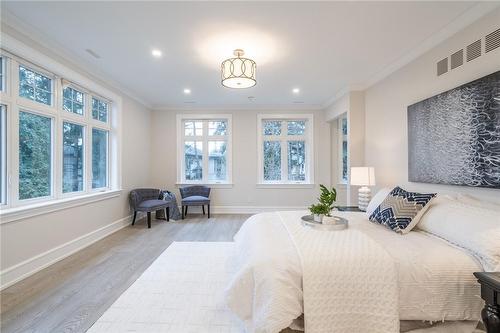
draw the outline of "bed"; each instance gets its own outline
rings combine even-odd
[[[365,213],[351,212],[334,212],[339,216],[349,219],[349,229],[341,231],[320,231],[303,227],[300,222],[300,216],[307,215],[307,211],[258,213],[247,220],[235,237],[236,253],[229,263],[234,273],[231,282],[225,292],[226,304],[244,324],[248,332],[278,332],[288,327],[301,328],[300,318],[304,314],[306,332],[324,332],[333,331],[332,318],[318,318],[318,326],[310,319],[317,313],[329,314],[343,311],[343,307],[350,310],[342,313],[347,322],[335,323],[335,332],[354,332],[368,326],[370,332],[401,332],[410,330],[413,323],[425,323],[441,322],[452,323],[450,332],[472,331],[479,320],[483,303],[480,297],[480,288],[472,273],[484,269],[480,260],[468,251],[442,238],[421,230],[416,230],[404,235],[394,233],[380,225],[369,222]],[[309,276],[312,269],[309,261],[316,261],[316,257],[327,257],[316,264],[316,269],[327,278],[319,282]],[[358,242],[363,246],[370,244],[360,260],[355,254],[361,245],[352,250],[346,250],[348,242]],[[365,319],[367,312],[377,317],[386,316],[383,326],[376,320]],[[362,265],[353,276],[340,272]],[[342,247],[329,247],[334,242],[345,242]],[[371,278],[369,271],[377,269],[382,270]],[[335,251],[340,259],[328,261]],[[352,241],[348,233],[356,235],[359,239]],[[381,290],[386,292],[382,295],[370,295]],[[374,303],[371,308],[361,308],[370,302]],[[353,281],[360,276],[361,282]],[[380,307],[385,309],[374,314]],[[376,262],[380,256],[382,261]]]

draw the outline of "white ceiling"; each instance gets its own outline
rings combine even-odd
[[[422,44],[452,25],[458,31],[457,21],[478,6],[471,2],[14,2],[2,1],[2,21],[23,23],[24,30],[31,29],[45,36],[50,43],[62,48],[90,71],[112,80],[151,106],[161,108],[258,106],[275,107],[311,107],[324,105],[340,92],[350,87],[362,87],[417,51]],[[257,86],[239,91],[225,88],[220,85],[220,61],[232,55],[233,48],[243,48],[257,63]],[[163,57],[157,60],[150,55],[153,48],[162,49]],[[102,58],[94,59],[85,49],[91,49]],[[296,87],[300,88],[300,94],[294,95],[291,90]],[[188,97],[182,92],[186,87],[192,90]],[[249,95],[256,98],[252,101],[248,100]]]

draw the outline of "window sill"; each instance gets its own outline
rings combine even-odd
[[[310,188],[314,188],[316,184],[312,183],[258,183],[257,185],[256,183],[256,188],[271,189],[291,189]]]
[[[83,205],[120,196],[122,191],[120,188],[116,190],[111,190],[103,192],[94,193],[50,201],[0,210],[0,224],[4,224],[28,218],[53,212]]]
[[[202,186],[207,186],[211,188],[232,188],[234,184],[232,183],[176,183],[176,187],[193,186],[199,185]]]

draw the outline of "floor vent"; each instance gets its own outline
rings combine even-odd
[[[462,65],[463,65],[463,49],[460,50],[452,54],[450,58],[450,68],[453,69],[454,69]]]
[[[481,56],[481,40],[478,40],[467,46],[467,62],[471,61]]]
[[[497,29],[497,30],[485,36],[485,51],[486,53],[491,51],[499,47],[500,47],[500,29]]]
[[[448,58],[445,58],[443,59],[437,63],[437,75],[439,76],[447,72],[448,70]]]

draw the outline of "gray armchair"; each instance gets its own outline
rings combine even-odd
[[[202,211],[205,216],[205,205],[207,205],[208,214],[208,218],[210,218],[210,201],[209,197],[210,193],[210,188],[206,186],[202,186],[196,185],[198,186],[191,186],[180,188],[180,192],[182,200],[181,199],[181,204],[182,220],[187,214],[188,206],[202,206]]]
[[[164,209],[166,210],[166,220],[169,221],[169,207],[170,202],[165,200],[160,200],[161,191],[158,189],[151,189],[148,188],[144,189],[135,189],[130,192],[130,205],[134,211],[134,215],[132,225],[134,225],[136,220],[137,212],[147,212],[147,216],[148,228],[151,228],[151,212]]]

